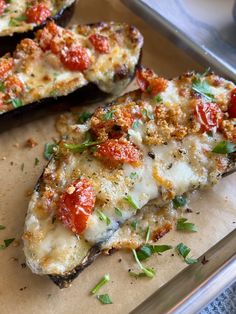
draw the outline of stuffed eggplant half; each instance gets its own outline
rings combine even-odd
[[[145,205],[155,202],[155,206],[162,206],[169,203],[176,197],[193,190],[210,186],[218,182],[222,175],[236,167],[234,158],[236,135],[235,123],[236,115],[236,90],[234,84],[213,74],[201,74],[188,73],[172,80],[167,80],[158,76],[151,70],[143,68],[137,71],[137,78],[140,88],[119,98],[108,106],[97,108],[91,117],[87,112],[79,120],[84,123],[71,125],[67,135],[58,145],[55,153],[38,182],[29,205],[23,238],[26,260],[28,265],[34,273],[49,276],[60,287],[67,287],[85,266],[90,264],[116,233],[116,243],[123,242],[121,229],[123,224],[131,222],[134,216],[142,212]],[[152,231],[150,237],[156,239]],[[132,241],[132,231],[129,237]]]
[[[20,0],[19,2],[15,0],[11,1],[4,0],[0,0],[0,57],[7,52],[12,51],[20,40],[26,37],[32,37],[34,30],[44,26],[47,20],[52,19],[62,26],[66,26],[73,14],[76,0],[58,0],[54,1],[50,0],[39,0],[35,1],[29,0]]]
[[[54,100],[61,96],[66,96],[78,90],[78,92],[75,96],[77,104],[80,100],[79,96],[86,92],[86,96],[87,100],[114,94],[119,94],[130,82],[134,75],[136,67],[139,62],[143,43],[143,38],[139,31],[134,27],[124,24],[110,22],[79,26],[74,26],[70,29],[65,29],[58,26],[53,22],[49,22],[43,29],[37,31],[34,40],[30,39],[23,39],[18,45],[12,56],[8,54],[0,59],[0,115],[1,125],[8,116],[15,116],[15,112],[26,112],[31,109],[36,107],[40,108],[44,99],[49,105],[49,99]],[[67,105],[71,105],[71,98],[69,102],[67,99]]]

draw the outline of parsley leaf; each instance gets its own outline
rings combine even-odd
[[[102,116],[102,120],[107,121],[112,119],[113,118],[113,114],[117,111],[115,110],[110,110],[112,111],[108,111]]]
[[[158,103],[163,101],[163,100],[160,94],[159,94],[154,97],[156,101],[157,103],[158,101]]]
[[[94,147],[93,146],[98,144],[101,142],[92,141],[88,140],[86,141],[81,144],[66,144],[65,142],[64,147],[70,150],[75,153],[81,153],[85,150],[90,147]]]
[[[139,208],[139,207],[136,203],[132,198],[130,195],[128,195],[123,198],[123,199],[128,202],[130,206],[134,209],[138,210]]]
[[[173,202],[173,205],[175,209],[180,208],[178,207],[183,207],[185,206],[187,202],[187,198],[186,197],[182,195],[183,196],[177,196],[174,198],[172,202]]]
[[[105,274],[102,278],[90,292],[93,294],[95,294],[99,291],[101,287],[105,285],[105,284],[109,282],[110,278],[109,274]]]
[[[172,246],[168,245],[152,245],[146,244],[141,247],[141,248],[137,250],[137,255],[140,261],[144,260],[150,257],[152,254],[157,253],[159,254],[171,249],[172,249]]]
[[[112,302],[108,294],[104,294],[102,295],[97,295],[97,299],[103,304],[112,304]]]
[[[198,78],[194,78],[196,79],[193,79],[192,89],[196,92],[203,96],[208,100],[213,101],[215,101],[214,95],[211,93],[210,86],[206,80],[202,80]]]
[[[6,88],[5,87],[3,82],[0,82],[0,92],[4,93]]]
[[[88,120],[89,120],[90,117],[91,119],[92,113],[88,112],[84,112],[79,116],[78,121],[78,122],[83,124],[84,123]]]
[[[111,221],[108,216],[107,216],[102,212],[99,210],[97,210],[97,213],[100,220],[105,222],[107,226],[108,225],[112,222]]]
[[[137,173],[135,172],[131,172],[130,175],[130,179],[136,179],[137,177]]]
[[[131,226],[133,230],[136,230],[138,222],[136,221],[138,220],[135,220],[131,222]]]
[[[236,152],[236,144],[225,141],[221,141],[220,143],[216,145],[212,151],[212,152],[220,154],[227,154],[231,153]]]
[[[36,167],[39,163],[39,160],[36,156],[34,164]]]
[[[139,267],[142,271],[142,273],[146,276],[150,278],[153,278],[155,275],[155,270],[154,270],[150,268],[144,267],[141,263],[138,257],[135,249],[132,249],[133,254],[136,261]],[[140,276],[140,274],[137,275]]]
[[[122,217],[122,212],[119,208],[115,207],[115,212],[117,216]]]
[[[50,160],[50,159],[55,152],[58,146],[56,145],[58,144],[50,143],[46,143],[45,146],[44,152],[44,156],[46,160]]]
[[[6,227],[2,225],[0,225],[0,230],[2,230],[6,229]]]
[[[15,99],[11,99],[11,102],[14,108],[17,108],[22,106],[23,104],[21,100],[22,99],[16,98]]]
[[[199,262],[198,261],[198,259],[195,259],[187,257],[188,254],[190,253],[191,249],[182,243],[179,243],[176,248],[178,252],[184,259],[184,260],[187,264],[191,264]]]
[[[9,238],[11,239],[6,239],[4,240],[4,244],[1,244],[0,246],[0,250],[6,249],[15,239],[16,238]]]
[[[197,228],[195,224],[189,222],[188,223],[186,218],[180,218],[177,220],[177,224],[176,226],[177,230],[187,231],[192,232],[197,232]]]

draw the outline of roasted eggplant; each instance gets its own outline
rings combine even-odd
[[[69,125],[62,141],[57,145],[55,153],[38,182],[29,205],[23,237],[25,253],[27,264],[33,272],[42,275],[48,275],[61,288],[68,286],[81,271],[92,262],[123,224],[131,220],[138,212],[142,213],[145,205],[155,201],[155,206],[162,206],[185,193],[217,183],[223,174],[235,168],[234,156],[236,135],[235,122],[235,85],[211,73],[206,74],[188,73],[172,80],[167,80],[158,76],[151,70],[143,68],[137,71],[137,79],[140,89],[122,96],[108,106],[97,108],[92,115],[88,112],[75,119],[75,124]],[[155,233],[151,232],[150,237],[155,239]]]
[[[22,115],[26,116],[28,110],[32,118],[32,111],[41,107],[43,112],[48,107],[51,111],[53,103],[68,107],[79,102],[102,98],[121,93],[133,78],[136,67],[140,60],[143,37],[136,28],[128,25],[113,22],[74,26],[67,30],[50,21],[44,28],[37,31],[34,39],[24,39],[19,43],[13,56],[7,55],[0,59],[0,81],[1,85],[0,102],[0,125],[2,130],[9,126],[11,119],[15,125],[15,116]],[[62,97],[74,93],[72,97]]]
[[[56,21],[59,26],[66,26],[73,14],[75,7],[75,0],[39,1],[24,0],[16,1],[12,1],[0,0],[0,56],[3,56],[5,53],[13,51],[19,41],[25,38],[33,38],[33,31],[45,26],[46,21],[50,19]]]

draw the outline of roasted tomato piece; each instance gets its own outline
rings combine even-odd
[[[81,234],[85,230],[87,226],[87,221],[93,210],[95,203],[95,195],[94,188],[87,178],[81,178],[83,179],[78,179],[68,186],[66,190],[60,197],[58,211],[57,215],[59,220],[68,228],[73,232],[77,234]]]
[[[90,60],[89,56],[87,52],[84,48],[80,46],[73,45],[70,47],[65,46],[62,50],[60,54],[60,58],[65,67],[72,71],[82,71],[86,70],[89,66],[90,64]]]
[[[236,88],[232,90],[231,95],[230,104],[231,102],[229,109],[228,108],[228,113],[230,118],[236,118]]]
[[[94,34],[90,36],[89,35],[89,39],[92,44],[97,51],[101,53],[108,53],[110,49],[110,47],[108,37],[98,34]]]
[[[4,58],[0,59],[0,80],[3,80],[8,74],[11,69],[12,69],[13,65],[13,59],[11,58]]]
[[[6,7],[6,3],[5,0],[0,0],[0,14],[1,16],[4,12]]]
[[[134,164],[140,161],[141,156],[139,151],[132,143],[123,141],[116,139],[110,139],[99,145],[98,146],[96,153],[95,151],[95,156],[111,163],[125,163]]]
[[[23,89],[24,91],[24,86],[20,79],[16,76],[10,76],[5,80],[4,85],[6,89],[6,92],[12,94],[12,96],[17,96],[22,93]]]
[[[150,94],[153,96],[155,96],[161,92],[165,91],[165,88],[166,90],[168,84],[168,80],[165,79],[157,76],[151,69],[145,68],[141,68],[136,71],[136,76],[137,82],[139,86],[142,91]]]
[[[195,114],[197,118],[201,125],[201,128],[203,132],[212,130],[214,127],[219,128],[223,118],[223,113],[219,107],[216,103],[199,103],[198,105],[197,103],[195,110]]]
[[[38,38],[40,47],[45,51],[51,49],[51,46],[53,42],[53,38],[58,34],[58,29],[57,25],[53,22],[49,22],[43,29],[38,31],[36,34],[37,38]]]
[[[28,8],[26,11],[27,22],[32,23],[40,24],[44,22],[47,18],[51,16],[51,12],[50,10],[45,3],[40,3]]]

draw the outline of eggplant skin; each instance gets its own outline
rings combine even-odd
[[[100,245],[95,245],[95,246],[91,248],[88,254],[80,264],[71,271],[62,276],[63,275],[49,275],[49,278],[61,289],[69,287],[74,279],[76,279],[81,272],[87,267],[91,264],[92,264],[95,259],[101,254]]]
[[[60,10],[57,14],[46,21],[42,24],[38,26],[36,26],[33,30],[27,31],[23,33],[14,33],[13,35],[9,36],[0,36],[0,57],[1,57],[7,53],[12,52],[14,51],[17,45],[22,39],[27,38],[31,38],[31,40],[34,36],[34,32],[41,28],[45,26],[48,20],[54,20],[58,25],[63,27],[67,26],[67,25],[71,19],[75,10],[76,5],[76,1],[74,1],[70,6],[64,9]]]

